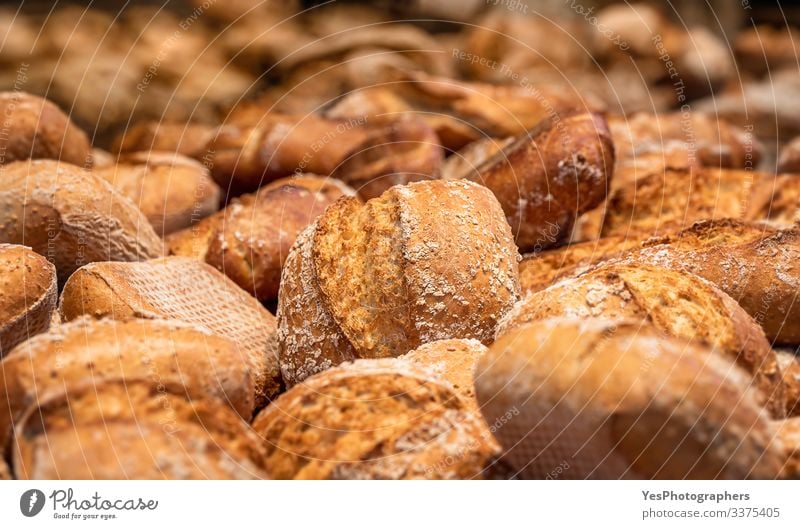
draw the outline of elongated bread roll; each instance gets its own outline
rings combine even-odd
[[[0,358],[9,353],[14,346],[34,335],[48,330],[57,301],[57,284],[55,267],[42,256],[23,246],[0,244]]]
[[[513,466],[525,478],[545,478],[559,466],[567,478],[712,479],[776,478],[785,462],[785,453],[774,443],[775,429],[750,386],[751,377],[714,350],[673,337],[666,337],[658,330],[638,322],[595,320],[553,319],[515,327],[502,334],[479,363],[476,380],[478,402],[489,423],[506,417],[504,424],[494,432]]]
[[[136,261],[160,256],[162,249],[162,243],[147,220],[137,208],[105,181],[90,172],[66,163],[46,160],[13,163],[0,168],[0,242],[27,245],[54,263],[61,285],[77,269],[87,263],[99,261]]]
[[[780,370],[774,354],[761,329],[736,302],[709,282],[691,274],[658,267],[642,265],[607,265],[593,270],[576,278],[566,279],[544,290],[527,295],[504,319],[499,326],[499,334],[522,324],[554,317],[626,319],[654,326],[668,335],[713,346],[754,375],[762,404],[766,403],[771,413],[777,418],[785,416],[785,404]]]
[[[281,384],[275,340],[275,318],[256,300],[211,266],[193,259],[180,257],[171,257],[139,263],[93,263],[78,270],[65,285],[60,299],[60,313],[66,322],[85,314],[96,318],[109,317],[120,320],[134,318],[157,319],[172,319],[202,326],[217,334],[234,342],[251,370],[255,383],[257,408],[279,391]]]
[[[345,360],[397,356],[428,342],[448,338],[474,338],[486,343],[491,342],[497,322],[518,298],[517,252],[497,201],[489,190],[471,182],[451,181],[427,181],[393,188],[363,205],[354,199],[340,199],[297,238],[284,267],[278,309],[278,330],[282,374],[289,386]]]
[[[243,420],[227,406],[211,399],[190,399],[167,388],[155,388],[147,384],[110,383],[73,385],[43,397],[37,405],[31,406],[16,425],[12,453],[13,470],[17,479],[249,479],[266,477],[264,451],[257,438]]]
[[[256,417],[252,427],[264,440],[270,472],[274,478],[317,479],[447,479],[480,477],[496,454],[496,446],[480,415],[450,387],[421,367],[399,359],[364,359],[338,366],[309,378],[283,394]]]

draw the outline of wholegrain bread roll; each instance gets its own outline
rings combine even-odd
[[[107,181],[139,207],[157,233],[162,236],[188,227],[218,210],[222,197],[222,191],[211,178],[207,169],[199,162],[178,154],[153,151],[148,153],[142,152],[123,155],[112,166],[93,168],[93,172]]]
[[[23,246],[0,244],[0,359],[10,352],[14,346],[32,336],[48,329],[57,302],[57,283],[55,267],[42,256]]]
[[[736,302],[709,282],[690,274],[654,266],[617,264],[599,267],[578,277],[564,280],[544,290],[528,295],[503,319],[498,329],[498,335],[523,324],[548,318],[558,317],[624,319],[654,326],[664,334],[712,346],[737,362],[754,376],[761,400],[775,417],[782,417],[786,412],[780,371],[775,356],[760,327]]]
[[[193,259],[180,257],[170,257],[139,263],[93,263],[78,270],[65,285],[62,292],[59,309],[64,321],[70,321],[82,315],[89,315],[96,318],[109,317],[119,320],[134,318],[155,319],[172,319],[203,326],[212,332],[235,342],[252,373],[255,382],[256,406],[260,406],[279,391],[281,384],[274,334],[275,330],[275,318],[256,300],[211,266]]]
[[[355,191],[337,180],[308,174],[274,181],[253,194],[244,195],[231,202],[226,209],[202,221],[195,226],[170,235],[166,240],[170,254],[198,258],[220,270],[240,286],[262,301],[269,301],[277,298],[282,266],[298,234],[304,229],[328,206],[343,196],[355,196]]]
[[[568,237],[576,216],[596,207],[604,200],[614,163],[614,146],[604,118],[597,114],[578,113],[556,121],[547,119],[531,131],[522,135],[474,170],[469,171],[459,176],[486,185],[497,197],[515,236],[516,242],[522,251],[537,251],[551,246]]]
[[[15,476],[20,479],[249,479],[265,477],[264,450],[248,425],[227,406],[211,399],[190,399],[180,393],[146,384],[123,384],[110,382],[96,385],[91,383],[70,387],[43,397],[37,405],[31,406],[16,425],[12,451],[12,463]]]
[[[558,467],[563,470],[559,477],[607,479],[624,478],[647,479],[714,479],[777,478],[785,461],[785,452],[773,443],[775,434],[772,424],[749,385],[749,375],[712,349],[673,337],[666,337],[657,329],[635,322],[596,320],[553,319],[516,327],[501,335],[479,363],[476,379],[477,398],[488,423],[503,417],[510,417],[494,434],[508,452],[506,457],[524,478],[545,478]]]
[[[340,199],[299,236],[284,265],[277,315],[281,365],[284,381],[290,386],[311,375],[350,359],[397,356],[430,341],[451,338],[474,338],[489,344],[497,322],[518,298],[517,252],[497,201],[489,190],[471,182],[426,181],[393,188],[363,205],[353,198]]]
[[[108,183],[87,171],[66,163],[47,160],[37,160],[10,164],[0,168],[0,242],[27,245],[54,263],[61,284],[77,269],[87,263],[98,261],[136,261],[160,256],[163,244],[140,211]]]
[[[212,397],[229,406],[246,420],[250,419],[254,406],[255,389],[247,358],[239,351],[234,343],[203,328],[174,321],[136,319],[124,322],[81,318],[30,339],[16,348],[0,364],[3,376],[1,394],[8,404],[0,410],[0,439],[5,439],[11,425],[42,396],[54,390],[71,387],[86,379],[99,383],[105,380],[146,383],[156,387],[167,385],[184,387],[186,395],[195,398]]]
[[[59,160],[81,166],[91,161],[91,147],[86,134],[74,125],[67,116],[53,103],[39,97],[22,92],[0,92],[0,113],[3,117],[4,127],[4,134],[0,136],[0,165],[27,159],[48,159]]]
[[[271,475],[276,478],[313,479],[451,479],[480,477],[496,454],[494,442],[482,419],[452,388],[420,368],[398,359],[366,359],[343,364],[309,378],[282,395],[256,417],[252,427],[264,440]]]

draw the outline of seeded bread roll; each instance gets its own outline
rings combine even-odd
[[[282,479],[451,479],[480,477],[495,455],[494,442],[481,417],[448,385],[442,383],[422,369],[397,359],[366,359],[344,364],[313,376],[283,394],[256,417],[252,427],[264,440],[271,476]]]
[[[57,284],[55,267],[42,256],[23,246],[0,244],[0,359],[16,345],[32,336],[48,329],[57,302]]]
[[[518,254],[496,199],[489,190],[471,182],[426,181],[393,188],[363,205],[353,198],[340,199],[299,236],[284,265],[278,308],[278,332],[282,374],[288,386],[346,360],[397,356],[430,341],[451,338],[474,338],[486,343],[491,342],[497,322],[518,298]]]
[[[91,159],[91,146],[85,133],[75,126],[59,108],[51,102],[36,96],[22,92],[0,92],[0,114],[10,127],[0,137],[0,165],[27,159],[48,159],[59,160],[81,166],[87,164]]]
[[[279,391],[281,384],[275,340],[275,318],[256,300],[211,266],[193,259],[180,257],[171,257],[139,263],[93,263],[78,270],[63,287],[60,303],[60,312],[65,322],[85,314],[96,318],[109,317],[119,320],[134,318],[155,319],[172,319],[203,326],[212,332],[235,342],[239,349],[238,353],[248,363],[255,382],[257,408]]]
[[[774,478],[780,474],[786,455],[773,441],[775,433],[772,424],[749,385],[751,377],[722,355],[697,343],[664,336],[659,330],[637,322],[594,320],[555,319],[519,326],[501,335],[479,363],[480,378],[476,379],[478,401],[489,424],[516,411],[495,433],[512,465],[526,478],[545,478],[557,467],[564,469],[560,476],[575,479],[719,479]]]
[[[569,236],[576,216],[598,206],[605,198],[608,184],[614,164],[614,147],[605,121],[599,114],[583,113],[569,116],[556,122],[547,119],[531,131],[520,136],[477,168],[459,176],[486,185],[495,194],[503,208],[521,251],[537,251],[551,246]]]
[[[113,151],[119,153],[159,151],[157,152],[171,152],[207,162],[211,160],[211,154],[208,150],[208,145],[216,133],[217,127],[200,123],[182,123],[146,121],[135,124],[115,139]]]
[[[160,256],[163,244],[140,211],[108,183],[87,171],[66,163],[46,160],[13,163],[0,168],[0,242],[25,245],[49,259],[55,266],[61,284],[78,268],[87,263],[98,261],[135,261]]]
[[[39,397],[59,388],[68,388],[88,378],[98,383],[104,380],[137,381],[150,384],[155,387],[167,384],[183,387],[188,396],[197,398],[212,397],[229,406],[248,421],[252,415],[255,390],[247,359],[232,341],[210,333],[207,329],[175,321],[134,319],[126,322],[80,318],[29,340],[15,348],[0,364],[3,374],[1,394],[9,404],[0,409],[0,439],[5,439],[10,427]]]
[[[608,265],[600,267],[578,277],[564,280],[544,290],[527,295],[503,320],[498,329],[499,334],[526,323],[554,317],[596,317],[632,320],[653,326],[668,335],[713,346],[753,374],[762,400],[777,419],[785,415],[785,405],[780,371],[774,354],[761,329],[734,300],[707,281],[690,274],[653,266]]]
[[[253,194],[245,195],[236,199],[222,211],[202,221],[195,226],[170,235],[166,240],[170,254],[192,257],[202,260],[220,270],[240,286],[262,301],[269,301],[277,298],[282,266],[297,235],[311,223],[328,206],[342,196],[354,196],[356,192],[338,180],[310,175],[303,175],[274,181]]]
[[[158,235],[168,234],[187,227],[218,210],[222,197],[222,191],[211,178],[207,169],[199,162],[178,154],[158,152],[124,154],[116,163],[107,167],[94,168],[93,172],[107,181],[140,208]]]
[[[38,405],[31,406],[15,427],[12,456],[13,472],[18,479],[249,479],[265,477],[264,450],[248,425],[227,406],[211,399],[191,399],[168,388],[155,388],[148,384],[103,383],[98,385],[88,382],[43,397]]]

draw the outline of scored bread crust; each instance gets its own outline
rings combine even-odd
[[[156,257],[162,254],[162,242],[139,209],[102,179],[83,169],[66,163],[50,160],[36,160],[9,164],[0,168],[0,241],[29,246],[55,264],[60,285],[76,270],[87,263],[98,261],[135,261]]]
[[[132,318],[159,319],[173,319],[203,326],[212,332],[231,340],[240,348],[251,370],[255,381],[256,407],[260,407],[280,390],[281,382],[275,340],[275,318],[256,300],[211,266],[193,259],[181,257],[169,257],[138,263],[93,263],[78,270],[65,285],[61,297],[59,310],[64,320],[69,321],[85,314],[96,318],[109,317],[120,320]]]
[[[0,244],[0,358],[9,353],[16,345],[32,336],[45,331],[49,328],[57,300],[57,280],[55,267],[42,256],[23,246]]]
[[[155,388],[147,384],[110,382],[95,384],[90,381],[81,385],[74,385],[43,397],[38,404],[30,407],[16,425],[12,456],[13,471],[18,479],[249,479],[265,477],[264,452],[259,440],[246,423],[227,406],[212,399],[189,399],[174,388]]]
[[[0,114],[10,126],[0,138],[0,151],[3,155],[0,165],[20,160],[35,159],[57,159],[80,166],[86,165],[91,159],[91,148],[89,140],[85,133],[73,124],[67,115],[62,112],[56,105],[45,99],[22,92],[0,92]]]
[[[494,433],[507,452],[506,457],[524,478],[546,478],[560,467],[560,478],[716,479],[777,478],[786,457],[777,445],[771,421],[748,386],[749,376],[720,354],[696,343],[665,336],[658,330],[635,321],[554,319],[518,326],[501,335],[478,364],[482,377],[476,378],[477,396],[489,424],[506,417],[507,421]]]
[[[106,380],[147,383],[156,387],[169,384],[183,387],[188,396],[197,398],[212,397],[229,406],[248,421],[253,412],[255,389],[248,361],[241,354],[234,343],[203,328],[176,321],[139,319],[121,322],[108,319],[98,320],[80,318],[33,338],[15,348],[0,364],[3,377],[0,393],[9,404],[0,410],[0,440],[4,440],[9,428],[28,407],[36,403],[40,395],[90,379],[96,383]]]
[[[544,290],[530,294],[516,305],[498,326],[498,335],[523,324],[552,317],[629,319],[653,325],[665,334],[713,346],[752,373],[762,401],[776,418],[785,416],[785,404],[780,370],[775,356],[761,329],[735,301],[708,281],[688,273],[647,265],[608,264],[597,268],[578,277],[564,280]]]
[[[340,365],[311,377],[283,394],[256,417],[252,428],[263,438],[268,454],[268,467],[273,477],[283,479],[459,479],[480,477],[496,455],[496,445],[480,415],[448,385],[418,365],[397,359],[366,359]]]
[[[349,359],[397,356],[427,342],[449,338],[474,338],[486,343],[491,341],[497,321],[518,299],[517,252],[497,201],[487,189],[470,182],[430,181],[395,187],[363,205],[354,199],[340,199],[297,239],[284,268],[278,308],[278,330],[283,378],[289,386],[312,374]]]

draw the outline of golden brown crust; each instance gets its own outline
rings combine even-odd
[[[263,187],[256,193],[236,198],[227,208],[195,226],[170,235],[166,240],[170,254],[198,258],[217,268],[239,285],[260,300],[267,301],[277,299],[281,270],[291,247],[300,232],[304,229],[329,205],[342,196],[352,196],[356,193],[340,181],[311,175],[303,175],[277,180]]]
[[[208,144],[213,139],[217,127],[198,123],[174,123],[159,121],[138,122],[115,139],[113,150],[118,153],[159,151],[177,153],[194,159],[203,160],[208,154]]]
[[[749,386],[750,376],[716,352],[698,344],[663,335],[658,329],[632,322],[591,319],[587,321],[556,319],[515,327],[499,337],[479,363],[476,381],[478,401],[489,424],[504,419],[495,434],[523,478],[544,478],[561,466],[563,478],[715,479],[776,478],[784,462],[784,453],[774,442],[773,426]]]
[[[499,334],[526,323],[555,317],[627,319],[654,326],[666,334],[712,346],[737,362],[754,375],[763,400],[775,417],[782,417],[785,413],[780,370],[774,354],[761,329],[734,300],[707,281],[690,274],[654,266],[609,264],[599,267],[576,278],[566,279],[544,290],[527,295],[502,321],[498,330]]]
[[[785,455],[785,462],[781,477],[789,479],[800,479],[800,416],[776,422],[778,443],[783,448]]]
[[[449,339],[431,342],[423,345],[399,357],[398,360],[409,362],[435,374],[438,378],[449,383],[458,394],[466,401],[475,405],[475,409],[477,410],[473,380],[473,375],[479,359],[488,349],[477,340]]]
[[[124,383],[138,382],[158,388],[166,385],[180,387],[192,398],[213,398],[230,407],[247,421],[253,413],[255,389],[247,360],[238,350],[234,343],[203,328],[174,321],[137,319],[124,322],[81,318],[37,336],[18,346],[0,365],[3,375],[2,394],[9,404],[0,409],[0,440],[4,441],[11,425],[42,396],[59,389],[69,388],[88,378],[97,383],[107,380],[115,380]]]
[[[11,129],[5,131],[0,139],[1,165],[20,160],[35,159],[47,159],[60,160],[80,166],[88,164],[91,160],[91,147],[86,134],[75,126],[70,120],[56,105],[45,99],[22,92],[0,92],[0,113],[4,118],[4,122],[11,124]]]
[[[288,385],[347,359],[398,356],[426,342],[449,338],[475,338],[486,343],[490,342],[497,322],[518,297],[517,252],[497,201],[487,189],[470,182],[427,181],[393,188],[362,206],[355,199],[340,199],[297,239],[283,273],[278,312],[282,372]]]
[[[756,186],[753,192],[753,199],[746,216],[747,219],[765,221],[777,226],[788,227],[800,223],[800,175],[792,174],[782,174],[773,179],[762,179]]]
[[[218,210],[222,197],[222,191],[210,177],[208,170],[199,162],[178,154],[160,152],[138,153],[126,154],[120,157],[116,163],[107,167],[95,168],[93,172],[107,181],[137,205],[159,235],[165,235],[187,227]]]
[[[158,257],[162,251],[162,243],[142,213],[129,201],[103,180],[82,169],[66,163],[47,160],[10,163],[0,169],[0,241],[29,246],[55,264],[61,285],[79,266],[96,261],[130,261]]]
[[[57,284],[55,267],[42,256],[23,246],[0,244],[0,359],[10,352],[14,346],[32,336],[48,329],[57,301]]]
[[[777,165],[777,173],[800,173],[800,137],[796,137],[781,147],[780,150]]]
[[[438,381],[423,369],[398,359],[362,360],[343,364],[311,377],[283,394],[257,416],[252,428],[264,439],[268,455],[268,467],[273,477],[304,479],[412,479],[417,478],[438,479],[479,478],[495,455],[494,440],[479,415],[454,390]]]
[[[446,180],[451,179],[459,179],[465,174],[474,171],[486,161],[508,146],[515,140],[511,137],[502,139],[487,137],[472,142],[467,145],[458,151],[447,157],[441,167],[439,177]]]
[[[551,246],[568,237],[576,216],[596,207],[604,200],[614,164],[614,146],[604,118],[597,114],[578,113],[556,121],[546,120],[538,125],[536,129],[522,135],[473,171],[466,172],[461,176],[490,188],[501,204],[521,251],[537,251]]]
[[[38,405],[31,406],[17,424],[12,456],[14,472],[21,479],[248,479],[265,477],[264,451],[256,437],[245,422],[226,406],[210,399],[192,399],[164,388],[154,388],[147,384],[87,383],[44,396]]]
[[[256,408],[280,391],[281,383],[274,338],[275,318],[261,304],[211,266],[193,259],[180,257],[169,257],[140,263],[93,263],[78,270],[65,285],[61,296],[60,312],[66,322],[85,314],[96,318],[109,317],[120,320],[132,318],[161,319],[173,319],[202,326],[236,343],[253,374],[256,390]]]
[[[800,416],[800,361],[797,356],[795,351],[776,350],[775,353],[778,364],[781,371],[786,405],[786,411],[787,417],[793,417]]]

